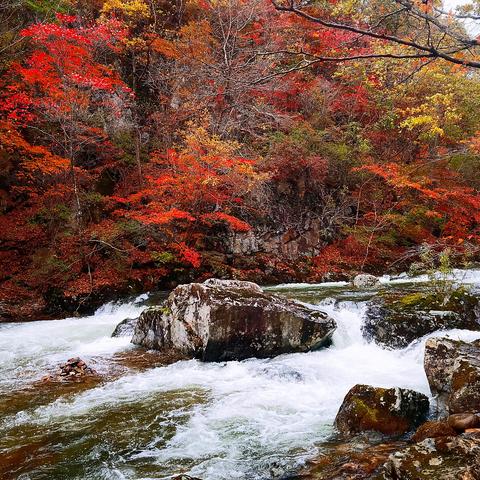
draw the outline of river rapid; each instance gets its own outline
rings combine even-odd
[[[367,301],[376,291],[352,291],[348,285],[341,283],[281,285],[269,289],[329,313],[339,323],[331,347],[315,352],[285,355],[269,360],[252,359],[240,362],[203,364],[193,360],[149,368],[117,360],[137,353],[129,337],[110,338],[115,325],[125,318],[138,316],[145,306],[147,294],[125,303],[107,304],[91,316],[61,320],[0,324],[0,477],[25,480],[116,479],[165,479],[183,473],[206,480],[260,480],[279,479],[298,470],[307,459],[319,454],[333,433],[332,423],[345,394],[356,383],[387,387],[406,387],[430,394],[423,367],[424,338],[403,350],[389,351],[362,338],[361,329]],[[79,356],[104,376],[102,381],[87,385],[49,387],[37,381],[72,356]],[[385,279],[380,288],[399,289],[415,284],[421,289],[428,277]],[[458,281],[480,289],[480,270],[454,272]],[[452,330],[433,334],[468,340],[480,338],[480,333]]]

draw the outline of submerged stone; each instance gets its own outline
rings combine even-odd
[[[241,360],[249,357],[266,358],[286,353],[303,352],[319,348],[328,344],[336,327],[336,322],[326,314],[282,297],[266,293],[255,283],[241,281],[210,279],[203,283],[196,283],[181,285],[174,289],[163,306],[150,308],[143,312],[136,326],[132,342],[150,349],[179,351],[193,358],[209,361]]]
[[[127,318],[118,324],[114,330],[111,336],[113,337],[117,337],[132,336],[134,332],[135,327],[138,320],[138,316],[137,318]]]

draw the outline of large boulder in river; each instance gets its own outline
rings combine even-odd
[[[391,348],[405,348],[413,341],[438,330],[456,328],[461,329],[480,330],[480,306],[478,298],[461,287],[445,296],[440,294],[424,292],[416,292],[402,296],[394,295],[384,296],[376,299],[370,303],[367,309],[365,322],[362,328],[365,336],[379,344]]]
[[[415,428],[425,420],[429,411],[429,399],[421,393],[412,390],[397,388],[377,388],[366,385],[355,385],[347,394],[337,414],[335,421],[335,426],[342,435],[349,436],[368,431],[378,432],[387,435],[401,435]]]
[[[241,281],[209,279],[205,282],[181,285],[174,289],[163,306],[150,308],[143,312],[136,326],[132,342],[151,349],[166,350],[175,350],[192,357],[207,361],[239,360],[251,357],[266,358],[285,353],[302,352],[319,348],[328,344],[336,327],[335,321],[323,312],[317,311],[282,297],[266,293],[255,283]]]
[[[440,414],[453,413],[474,413],[480,411],[480,340],[469,343],[445,338],[434,338],[426,340],[424,364],[431,391],[437,402],[438,409]]]

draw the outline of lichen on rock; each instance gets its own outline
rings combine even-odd
[[[193,358],[209,361],[239,360],[251,357],[266,358],[285,353],[303,352],[319,348],[328,344],[336,327],[336,322],[326,314],[280,296],[265,293],[257,284],[242,281],[210,279],[203,283],[196,283],[181,285],[174,289],[163,306],[150,308],[143,312],[136,326],[132,342],[151,349],[166,350],[171,349],[179,351]]]
[[[469,412],[474,413],[480,411],[480,339],[471,343],[445,338],[433,338],[426,341],[424,362],[425,370],[431,391],[436,400],[438,410],[440,415]]]
[[[369,339],[385,347],[392,348],[404,348],[414,341],[437,330],[459,328],[459,329],[480,330],[480,306],[478,298],[463,288],[458,288],[446,297],[435,293],[414,291],[407,294],[389,293],[378,296],[370,302],[366,312],[365,322],[362,328],[364,335]]]
[[[335,421],[335,426],[342,435],[348,436],[367,431],[373,431],[388,435],[402,435],[416,427],[426,419],[429,409],[429,399],[421,393],[411,390],[396,388],[378,388],[366,385],[355,385],[347,394],[337,414]]]

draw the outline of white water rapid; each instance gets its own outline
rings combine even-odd
[[[345,394],[356,383],[387,387],[406,387],[430,394],[423,368],[424,339],[400,351],[390,351],[365,341],[360,331],[366,304],[363,300],[339,300],[343,286],[329,284],[328,297],[322,286],[282,286],[278,291],[303,300],[307,288],[309,303],[333,316],[338,324],[331,347],[317,352],[281,356],[273,359],[213,364],[203,364],[197,361],[183,361],[167,366],[138,371],[130,370],[123,375],[83,391],[58,396],[50,401],[39,401],[17,411],[11,411],[0,419],[0,431],[4,439],[0,446],[0,453],[32,441],[49,454],[41,464],[30,464],[19,470],[21,479],[166,479],[176,474],[185,473],[206,480],[263,480],[280,478],[299,467],[306,459],[315,455],[332,432],[332,422]],[[116,352],[131,348],[128,338],[109,338],[115,325],[124,318],[138,315],[142,308],[138,300],[129,304],[104,306],[91,317],[55,321],[0,325],[0,395],[7,394],[42,376],[45,370],[73,356],[79,356],[101,371]],[[480,337],[479,333],[454,330],[434,334],[469,340]]]

